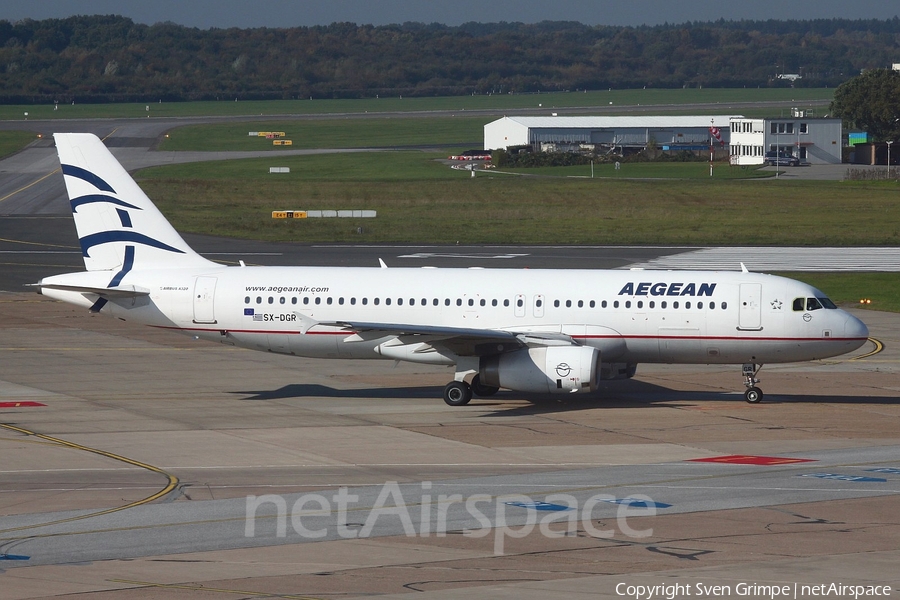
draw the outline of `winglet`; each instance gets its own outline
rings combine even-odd
[[[748,269],[746,267],[742,261],[740,264],[742,273],[749,273]]]
[[[385,269],[389,268],[388,267],[384,261],[380,258],[377,260],[379,260],[380,268]]]

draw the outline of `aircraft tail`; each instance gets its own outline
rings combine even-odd
[[[96,135],[78,133],[55,133],[54,137],[86,269],[90,271],[115,271],[110,287],[116,287],[123,277],[134,268],[175,267],[201,267],[213,264],[193,251],[169,223]]]

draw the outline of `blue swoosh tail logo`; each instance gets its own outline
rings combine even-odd
[[[103,203],[107,203],[126,208],[130,208],[138,210],[142,210],[141,208],[114,197],[102,194],[91,194],[78,197],[69,201],[73,215],[77,212],[78,207],[86,204]]]
[[[64,175],[68,175],[86,181],[98,189],[104,191],[110,192],[114,194],[117,192],[104,180],[95,174],[80,167],[70,165],[62,164],[61,168]]]
[[[80,243],[82,251],[83,257],[90,257],[89,252],[92,247],[103,244],[115,242],[129,242],[148,246],[163,250],[180,254],[184,254],[184,251],[134,231],[106,231],[88,235],[80,239]]]

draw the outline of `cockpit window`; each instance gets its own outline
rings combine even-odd
[[[818,299],[824,307],[826,309],[837,309],[837,307],[829,298],[825,297],[820,297]]]
[[[808,298],[795,298],[792,305],[793,311],[797,312],[818,310],[823,308],[828,309],[837,309],[837,307],[828,297],[823,297],[815,298],[812,297]]]

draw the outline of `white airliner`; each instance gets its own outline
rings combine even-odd
[[[41,294],[119,318],[245,348],[308,357],[365,359],[376,358],[455,366],[455,378],[444,388],[444,401],[453,406],[468,404],[473,394],[487,396],[502,388],[523,392],[588,393],[597,390],[599,380],[632,377],[638,363],[742,364],[748,403],[762,401],[757,376],[761,364],[807,361],[839,355],[857,349],[867,341],[868,329],[859,319],[838,308],[817,289],[795,280],[751,272],[467,269],[396,268],[350,268],[225,266],[205,259],[190,248],[95,135],[88,134],[54,134],[87,271],[46,277],[36,284]]]

